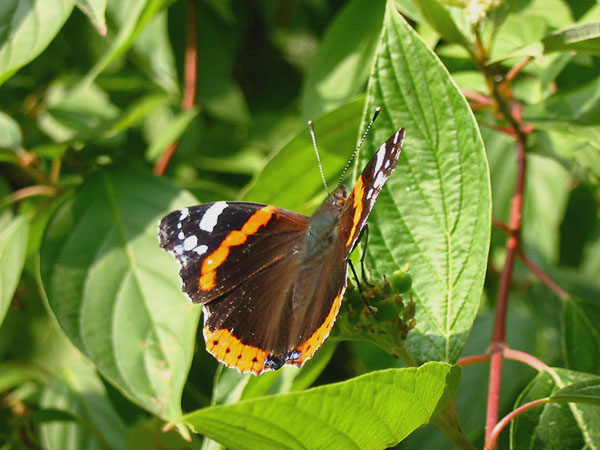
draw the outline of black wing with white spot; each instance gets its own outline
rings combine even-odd
[[[207,303],[232,291],[266,268],[294,254],[294,247],[302,243],[308,225],[309,217],[293,212],[257,203],[220,201],[185,208],[170,213],[161,220],[159,227],[159,236],[160,246],[174,255],[179,264],[184,293],[195,303]]]

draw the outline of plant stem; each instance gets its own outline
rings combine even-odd
[[[519,415],[532,408],[537,407],[550,402],[550,398],[542,398],[525,404],[518,408],[512,411],[496,424],[489,438],[486,438],[485,450],[492,450],[496,448],[497,439],[502,430],[507,426],[510,421]]]
[[[532,261],[525,255],[521,248],[519,248],[519,255],[524,264],[544,283],[562,300],[566,300],[569,296],[568,292],[562,288],[553,280],[540,268]]]
[[[490,440],[493,431],[498,419],[502,367],[504,346],[506,339],[506,319],[511,278],[514,267],[515,258],[520,245],[520,236],[526,168],[526,134],[522,128],[519,108],[511,108],[510,104],[512,96],[510,86],[511,79],[504,79],[487,65],[487,57],[478,27],[474,26],[476,50],[476,57],[475,62],[484,76],[491,95],[502,117],[508,124],[515,137],[517,174],[514,193],[512,199],[508,227],[509,235],[506,242],[507,253],[499,284],[493,333],[490,348],[490,370],[486,422],[486,443]],[[527,64],[523,62],[511,71],[513,78]]]
[[[184,73],[184,86],[182,102],[182,108],[184,111],[191,110],[194,106],[195,102],[197,78],[197,57],[198,53],[197,48],[196,13],[196,0],[188,0],[186,4],[187,26],[187,42],[185,54]],[[178,142],[172,142],[165,150],[155,165],[153,171],[155,175],[160,176],[164,174],[178,146]]]

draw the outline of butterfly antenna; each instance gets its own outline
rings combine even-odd
[[[374,122],[378,116],[382,108],[378,106],[375,110],[374,114],[359,142],[359,143],[348,161],[341,174],[337,184],[335,188],[339,187],[347,171],[362,145]]]
[[[324,173],[317,145],[316,140],[313,124],[313,122],[309,120],[308,123],[309,128],[313,145],[315,151],[320,172],[322,179],[324,185],[328,195],[330,195],[330,194]]]

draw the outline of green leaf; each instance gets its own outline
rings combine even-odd
[[[110,15],[117,23],[119,27],[118,33],[104,54],[80,82],[82,88],[94,81],[97,76],[128,49],[132,46],[135,40],[146,26],[165,5],[169,0],[132,0],[127,2],[112,2],[108,3],[108,11]]]
[[[106,36],[107,30],[105,15],[107,0],[76,0],[77,6],[89,19],[101,36]]]
[[[40,426],[41,437],[45,448],[80,449],[91,449],[102,448],[125,449],[125,440],[127,432],[126,426],[109,401],[105,387],[91,364],[87,363],[79,363],[60,374],[46,387],[41,396],[41,406],[51,411],[56,410],[66,413],[65,417],[55,414],[51,416],[47,415],[45,421],[52,420],[52,423],[46,423]],[[77,421],[65,421],[69,416]]]
[[[314,119],[362,92],[369,74],[382,24],[385,7],[385,1],[368,2],[353,0],[345,5],[329,26],[316,55],[310,65],[305,78],[302,95],[302,111],[304,119]]]
[[[592,379],[591,380],[574,383],[552,394],[550,398],[557,401],[566,402],[572,402],[596,405],[600,406],[600,378]],[[597,417],[600,419],[600,410]]]
[[[591,373],[600,373],[600,302],[596,299],[587,300],[575,297],[571,297],[564,302],[563,313],[563,321],[561,329],[563,341],[563,355],[566,367],[573,370]]]
[[[9,307],[16,289],[23,267],[25,259],[25,251],[27,247],[27,242],[29,221],[25,216],[20,216],[13,219],[4,227],[0,231],[0,324],[1,324]]]
[[[276,395],[243,401],[234,405],[216,406],[199,410],[184,417],[185,422],[197,432],[204,434],[232,449],[269,448],[301,449],[306,448],[383,448],[395,445],[417,428],[429,422],[433,414],[445,405],[455,394],[460,380],[460,369],[443,363],[430,363],[418,368],[390,369],[361,376],[344,382],[318,387],[302,392]]]
[[[254,179],[243,196],[245,200],[271,204],[301,212],[310,210],[316,205],[306,203],[317,195],[319,201],[325,194],[308,128],[306,128],[282,147],[276,151],[267,165]],[[351,155],[355,144],[364,99],[357,99],[323,116],[314,122],[315,132],[322,164],[328,183],[334,185],[340,172]],[[290,189],[290,180],[303,189]]]
[[[535,139],[532,143],[532,150],[549,156],[570,167],[575,174],[596,183],[600,180],[600,123],[598,119],[600,112],[600,86],[597,80],[574,90],[565,92],[559,92],[534,105],[529,105],[524,108],[523,115],[525,121],[533,125],[536,130]]]
[[[162,180],[147,175],[117,170],[104,170],[93,175],[60,206],[47,227],[41,249],[41,280],[51,308],[63,330],[75,345],[94,362],[100,371],[127,396],[141,406],[163,418],[173,419],[180,414],[180,398],[191,360],[194,340],[200,309],[191,305],[181,293],[176,267],[171,257],[160,249],[157,242],[157,223],[161,216],[176,208],[196,203],[193,197]]]
[[[22,133],[18,123],[8,115],[0,111],[0,148],[11,149],[16,149],[22,147]]]
[[[134,44],[136,55],[135,61],[141,68],[155,83],[163,88],[168,93],[179,96],[179,88],[175,60],[169,39],[167,17],[165,10],[154,17],[143,30],[139,37]]]
[[[9,78],[20,68],[32,60],[44,50],[55,36],[71,13],[74,5],[72,0],[3,0],[0,9],[0,85]]]
[[[198,54],[202,56],[205,61],[210,61],[209,65],[200,64],[198,72],[197,87],[197,100],[199,105],[214,117],[228,122],[245,124],[250,122],[250,113],[242,90],[233,75],[235,66],[239,59],[237,44],[241,25],[236,22],[230,23],[224,21],[205,1],[198,5],[199,12],[197,16],[197,36]]]
[[[44,110],[39,114],[38,124],[41,129],[56,142],[65,141],[73,138],[78,134],[95,132],[102,123],[115,118],[120,110],[111,102],[107,93],[94,84],[90,84],[82,88],[74,89],[74,80],[66,79],[58,79],[48,87],[44,103]]]
[[[528,56],[541,57],[543,52],[543,47],[540,42],[546,32],[548,26],[546,21],[541,17],[535,14],[528,15],[522,14],[516,15],[509,15],[507,19],[501,28],[495,40],[490,59],[490,63],[512,58]]]
[[[470,51],[473,47],[468,38],[459,28],[447,8],[443,6],[439,0],[414,0],[415,4],[425,19],[431,26],[435,30],[447,41],[457,43]]]
[[[600,22],[594,22],[574,25],[555,32],[543,39],[544,49],[544,53],[557,52],[574,52],[587,53],[600,56]]]
[[[600,445],[600,409],[595,405],[589,405],[578,403],[549,403],[521,414],[511,423],[511,448],[517,449],[528,448],[560,449],[569,448],[584,448],[597,449]],[[599,377],[589,374],[571,371],[564,369],[554,368],[554,381],[548,373],[540,373],[523,392],[517,401],[516,407],[540,398],[557,396],[560,401],[567,400],[560,390],[566,389],[567,395],[572,394],[585,395],[586,386],[597,386],[600,381]],[[597,387],[596,392],[592,392],[592,396],[597,395]]]
[[[13,362],[2,362],[0,365],[0,392],[5,392],[26,383],[32,382],[42,384],[48,381],[48,375],[41,370],[39,366]]]
[[[174,142],[177,141],[197,115],[199,110],[193,109],[188,111],[183,111],[174,117],[170,122],[163,126],[162,132],[159,134],[146,151],[146,157],[150,160],[155,160],[163,153],[166,148]]]
[[[406,138],[398,166],[381,193],[371,216],[368,247],[370,267],[381,275],[390,274],[410,262],[416,312],[417,328],[409,333],[407,342],[412,355],[420,361],[434,360],[455,361],[461,354],[478,308],[486,269],[490,233],[491,205],[489,172],[480,134],[469,106],[440,62],[399,15],[388,7],[385,25],[368,89],[368,104],[364,121],[368,120],[377,104],[383,108],[377,122],[362,148],[357,168],[361,168],[379,145],[400,127],[406,127]]]

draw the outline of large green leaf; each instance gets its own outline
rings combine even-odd
[[[591,405],[580,403],[550,403],[530,410],[518,416],[511,424],[511,448],[518,449],[531,448],[558,449],[573,448],[583,448],[596,449],[600,448],[600,408],[596,405]],[[589,396],[594,393],[589,391],[590,384],[597,386],[600,378],[594,375],[557,368],[553,369],[555,373],[555,381],[546,373],[539,374],[523,392],[517,401],[516,407],[543,397],[552,397],[561,402],[566,400],[568,395],[572,401],[574,395]],[[588,397],[585,403],[592,403]],[[588,382],[581,386],[582,382]]]
[[[127,427],[110,402],[105,387],[92,365],[82,361],[67,369],[48,384],[42,393],[40,403],[43,408],[62,411],[77,419],[77,422],[69,421],[58,421],[40,425],[40,432],[45,448],[54,449],[76,450],[109,448],[114,449],[126,449],[125,440],[127,433]]]
[[[4,228],[0,230],[0,325],[12,300],[12,299],[23,268],[26,253],[29,221],[26,217],[21,216],[8,221]]]
[[[433,362],[418,368],[390,369],[372,373],[343,382],[314,388],[306,391],[265,397],[248,400],[232,405],[225,405],[201,409],[184,417],[185,422],[197,432],[208,436],[233,449],[272,448],[283,449],[326,448],[350,448],[377,449],[395,445],[417,428],[429,422],[433,414],[445,406],[454,396],[459,385],[460,368],[442,363]]]
[[[370,221],[369,245],[370,265],[380,274],[390,274],[410,261],[413,283],[414,299],[417,304],[416,329],[409,333],[408,344],[413,356],[421,361],[434,360],[455,361],[461,354],[479,305],[486,266],[490,235],[491,207],[489,172],[479,131],[467,103],[440,62],[399,15],[388,6],[385,25],[368,89],[367,120],[377,104],[384,108],[360,155],[358,167],[362,167],[374,150],[398,128],[406,127],[406,140],[397,168],[379,197]]]
[[[374,56],[378,37],[380,33],[385,7],[385,2],[381,0],[373,2],[365,2],[361,0],[352,0],[343,8],[328,28],[319,49],[307,71],[303,87],[302,98],[302,108],[303,116],[307,119],[315,119],[323,113],[345,102],[362,91],[367,80]]]
[[[0,7],[0,85],[9,78],[21,67],[39,55],[56,35],[72,11],[74,4],[73,0],[2,0]]]
[[[192,306],[181,293],[175,265],[171,257],[159,248],[157,240],[157,223],[162,215],[177,207],[196,203],[192,197],[164,181],[147,175],[117,170],[103,170],[89,178],[55,213],[46,230],[41,250],[41,278],[50,306],[63,330],[75,345],[94,362],[100,371],[130,398],[148,410],[162,417],[173,419],[180,414],[180,397],[192,356],[194,338],[200,309]]]

